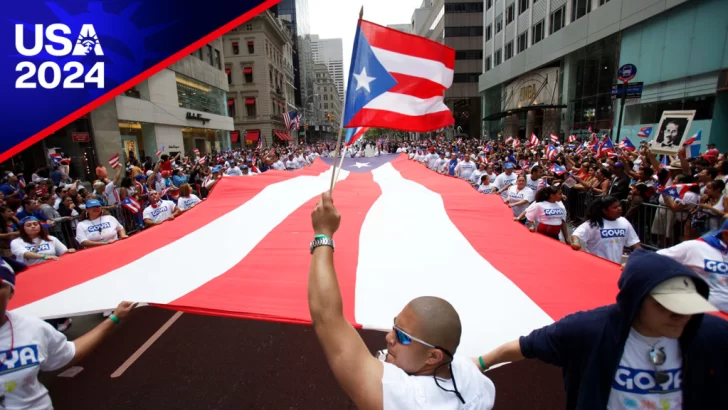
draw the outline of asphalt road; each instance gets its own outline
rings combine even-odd
[[[48,387],[56,410],[147,409],[350,409],[355,408],[335,382],[311,327],[307,326],[183,314],[135,361],[118,377],[110,377],[176,313],[155,307],[143,307],[135,310],[93,354],[80,365],[84,370],[72,377],[58,377],[58,372],[41,375],[41,380]],[[565,403],[560,370],[531,360],[501,367],[487,373],[497,387],[496,409],[563,409]],[[100,315],[76,318],[68,334],[72,340],[102,320]],[[362,336],[372,352],[384,347],[383,333],[375,331],[361,331]]]

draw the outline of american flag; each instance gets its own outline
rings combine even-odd
[[[121,203],[122,206],[127,209],[134,214],[138,214],[141,209],[141,204],[136,200],[131,197],[127,196]]]
[[[108,160],[109,165],[113,168],[118,168],[116,167],[120,166],[119,158],[119,154],[117,153]]]
[[[257,149],[262,149],[263,147],[263,142],[262,135],[259,134],[258,140]]]

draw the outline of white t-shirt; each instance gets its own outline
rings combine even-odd
[[[583,223],[571,234],[579,238],[583,249],[588,252],[595,255],[617,263],[621,263],[623,248],[626,246],[632,246],[640,242],[639,238],[629,221],[623,217],[620,217],[613,221],[603,219],[604,226],[601,228],[591,226],[589,221]]]
[[[535,192],[539,189],[538,187],[539,183],[541,180],[541,178],[534,180],[532,179],[530,174],[526,176],[526,185],[530,188]]]
[[[47,390],[38,380],[39,371],[52,371],[62,368],[72,360],[76,352],[75,344],[67,340],[66,336],[56,330],[49,324],[34,317],[22,315],[12,312],[6,312],[11,322],[6,322],[0,329],[0,344],[7,350],[11,345],[11,338],[13,346],[12,352],[2,351],[5,359],[0,367],[0,391],[5,397],[2,408],[44,410],[53,408],[51,400]]]
[[[728,313],[728,256],[704,242],[699,240],[689,240],[669,248],[659,250],[657,253],[671,258],[689,268],[704,279],[709,286],[710,290],[709,301],[720,310]]]
[[[14,255],[17,261],[24,263],[27,265],[33,265],[45,262],[47,262],[41,259],[30,259],[26,260],[23,255],[27,252],[32,252],[43,255],[54,256],[61,256],[67,252],[67,247],[55,237],[51,235],[48,235],[49,241],[43,240],[39,237],[34,239],[34,243],[28,243],[19,237],[12,240],[10,245],[12,254]]]
[[[537,221],[541,224],[555,226],[561,226],[562,222],[566,221],[567,216],[565,207],[561,201],[554,203],[545,201],[541,202],[534,202],[526,209],[526,217],[528,220],[533,222]]]
[[[439,158],[438,159],[435,164],[434,170],[438,172],[442,172],[444,168],[449,161],[448,159],[442,158],[443,159]]]
[[[492,182],[494,183],[498,190],[502,190],[505,186],[511,185],[515,183],[518,176],[513,171],[510,175],[506,175],[505,172],[498,175]],[[507,191],[502,191],[501,195],[504,200],[507,198]]]
[[[236,167],[232,167],[227,170],[226,174],[230,176],[241,176],[243,175],[242,172],[239,167],[235,166]]]
[[[175,203],[171,201],[162,200],[156,208],[151,205],[144,209],[143,214],[143,219],[149,219],[156,223],[157,222],[165,221],[174,213]]]
[[[271,169],[272,168],[276,170],[284,170],[286,169],[285,166],[281,160],[278,160],[271,165]]]
[[[529,205],[534,199],[534,192],[529,188],[525,186],[522,190],[518,190],[518,187],[514,185],[509,188],[507,194],[507,198],[506,202],[509,204],[514,204],[523,200],[527,200],[529,202],[522,205],[512,206],[514,217],[517,217],[527,209]]]
[[[628,409],[665,409],[678,410],[682,409],[682,355],[678,340],[664,337],[654,338],[643,336],[635,330],[631,329],[618,367],[615,373],[607,406],[607,410]],[[654,347],[664,351],[666,358],[665,364],[656,366],[650,361],[649,353]],[[668,381],[658,386],[655,376],[656,369],[668,375]]]
[[[427,164],[428,168],[433,169],[434,171],[436,162],[439,160],[439,155],[435,153],[431,153],[426,156]]]
[[[491,380],[481,373],[475,364],[469,359],[456,356],[452,365],[454,375],[458,390],[465,401],[464,406],[454,393],[442,390],[435,382],[433,376],[411,376],[396,366],[390,363],[383,363],[384,369],[382,380],[383,390],[383,410],[413,409],[442,410],[448,409],[487,410],[493,408],[495,397],[495,387]],[[451,379],[439,379],[438,383],[445,389],[454,390]]]
[[[484,185],[486,184],[480,184],[478,188],[478,191],[485,194],[489,194],[497,189],[493,184]]]
[[[110,206],[117,204],[120,200],[118,192],[118,188],[115,185],[113,181],[105,185],[104,194],[106,195],[108,204]]]
[[[298,167],[295,161],[293,161],[289,160],[285,162],[285,166],[287,170],[292,171],[296,170]]]
[[[76,241],[80,244],[87,240],[97,242],[101,242],[118,239],[118,232],[123,228],[122,226],[115,217],[108,215],[103,215],[94,220],[86,220],[79,222],[76,228]]]
[[[472,161],[462,161],[457,164],[456,169],[456,174],[458,174],[460,178],[464,179],[469,180],[471,175],[477,168],[476,164]]]
[[[178,208],[182,211],[184,211],[193,207],[198,203],[202,201],[195,195],[191,193],[189,197],[180,197],[177,204]]]

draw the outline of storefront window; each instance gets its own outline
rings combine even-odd
[[[214,152],[219,152],[225,148],[225,142],[226,131],[218,130],[187,127],[182,128],[183,141],[185,153],[191,153],[195,147],[199,150],[202,155]]]
[[[226,115],[224,107],[226,93],[222,90],[180,74],[176,72],[177,89],[179,104],[180,107],[206,112],[219,115]]]
[[[574,114],[572,130],[586,130],[591,126],[594,131],[612,129],[613,109],[611,98],[611,87],[616,79],[616,49],[617,45],[616,36],[612,36],[586,46],[577,51],[574,66],[576,70],[576,80],[574,86],[574,99],[569,102],[569,110]]]

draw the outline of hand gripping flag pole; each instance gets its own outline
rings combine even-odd
[[[343,133],[344,127],[344,123],[346,110],[345,107],[342,110],[340,125],[337,144],[333,163],[334,167],[332,170],[332,177],[330,187],[330,193],[333,194],[333,190],[339,174],[336,170],[336,161],[340,153]],[[363,6],[361,6],[359,17],[359,24],[363,18]],[[343,164],[344,154],[341,158],[341,162],[339,165],[339,169]],[[355,49],[356,49],[356,44],[354,45]]]

